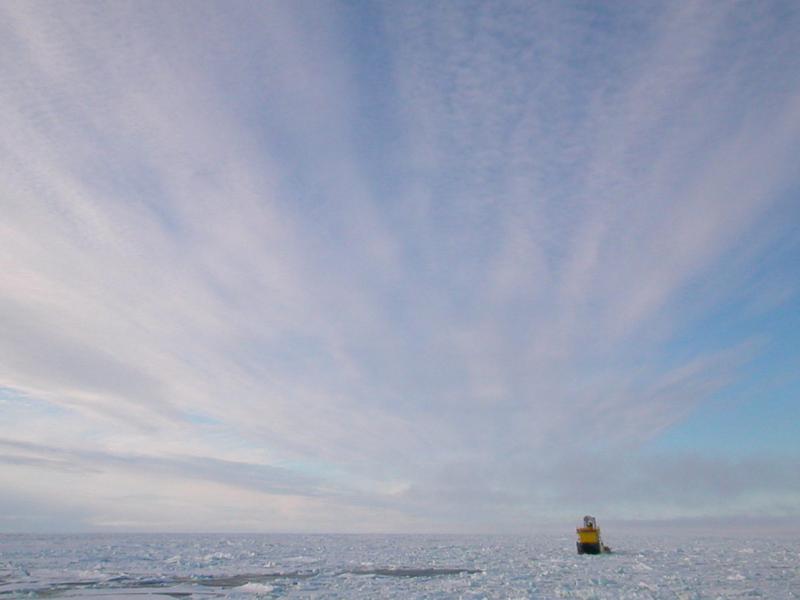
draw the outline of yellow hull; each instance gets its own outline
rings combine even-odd
[[[600,544],[600,533],[599,529],[593,528],[578,528],[577,531],[579,542],[583,544]]]
[[[577,550],[579,554],[598,554],[611,551],[603,544],[600,537],[600,532],[599,528],[595,528],[583,527],[576,530],[578,535]]]

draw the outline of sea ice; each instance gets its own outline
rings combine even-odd
[[[753,597],[776,599],[800,598],[800,551],[791,540],[761,538],[741,539],[615,535],[609,530],[606,535],[616,551],[606,556],[576,555],[573,536],[531,535],[521,536],[305,535],[0,535],[0,598],[90,598],[94,600],[152,598],[388,598],[543,598],[683,598],[687,599]]]

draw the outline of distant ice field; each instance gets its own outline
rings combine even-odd
[[[479,536],[399,535],[120,535],[0,535],[0,598],[123,598],[129,600],[141,598],[573,598],[800,598],[800,548],[791,539],[666,537],[635,535],[618,536],[609,531],[604,540],[615,549],[613,554],[596,556],[577,555],[573,535]]]

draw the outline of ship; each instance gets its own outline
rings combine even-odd
[[[594,517],[588,515],[583,517],[583,526],[576,529],[578,537],[577,546],[577,550],[578,554],[598,554],[611,552],[611,548],[605,545],[602,541],[599,528]]]

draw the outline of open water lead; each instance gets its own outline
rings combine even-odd
[[[578,539],[577,544],[577,550],[578,554],[597,554],[610,552],[611,548],[603,544],[600,534],[600,530],[594,517],[588,515],[583,517],[583,527],[577,528]]]

